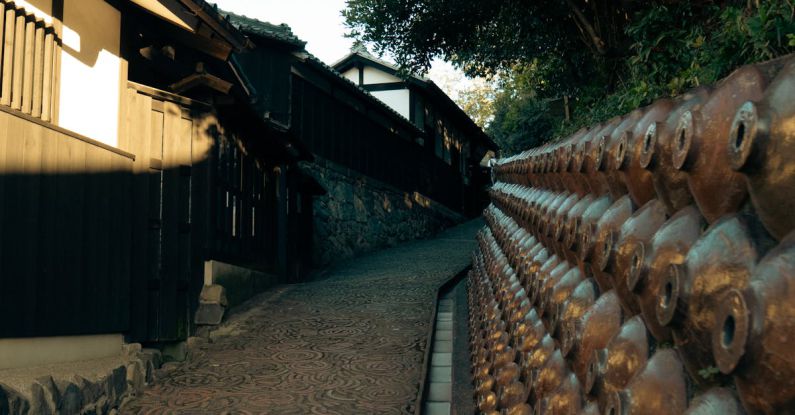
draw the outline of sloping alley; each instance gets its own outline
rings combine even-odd
[[[153,387],[148,388],[140,398],[130,402],[122,408],[122,413],[177,413],[380,414],[413,413],[423,370],[423,362],[435,296],[439,286],[465,268],[469,264],[475,233],[483,222],[476,220],[449,230],[432,239],[409,243],[361,257],[338,265],[319,281],[283,287],[257,298],[243,311],[236,314],[209,340],[193,348],[187,362],[164,372]]]

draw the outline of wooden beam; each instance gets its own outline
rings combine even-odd
[[[12,88],[13,57],[14,45],[16,11],[12,8],[5,11],[5,25],[3,47],[2,80],[2,86],[0,89],[0,105],[10,106],[11,102]]]
[[[25,30],[24,55],[22,77],[22,92],[21,111],[27,114],[31,114],[32,105],[33,83],[33,71],[35,40],[35,21],[31,15],[27,15]]]
[[[11,91],[11,107],[20,111],[22,102],[21,98],[22,92],[22,80],[23,76],[25,23],[26,18],[20,9],[15,21],[15,29],[13,49],[13,65]]]
[[[33,68],[34,72],[33,78],[32,99],[32,109],[31,114],[35,117],[40,117],[42,112],[43,93],[44,61],[44,55],[45,41],[44,36],[45,28],[42,24],[38,24],[36,29],[35,38],[35,48]]]

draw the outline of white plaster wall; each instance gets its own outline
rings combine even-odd
[[[407,119],[410,119],[410,91],[407,89],[400,89],[402,90],[382,91],[374,91],[370,93]]]
[[[359,81],[359,69],[354,67],[342,73],[343,76],[358,85]]]
[[[66,0],[64,6],[63,31],[63,48],[61,58],[60,96],[58,124],[62,127],[92,138],[112,146],[118,146],[118,121],[121,59],[119,55],[121,13],[103,0]]]
[[[401,82],[401,79],[377,69],[370,67],[364,67],[363,81],[365,85],[366,84],[384,83]]]

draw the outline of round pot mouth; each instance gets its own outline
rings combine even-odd
[[[749,308],[743,295],[739,290],[733,289],[727,292],[721,301],[716,317],[716,321],[712,331],[712,342],[713,352],[719,370],[725,374],[732,373],[746,352],[746,345],[750,330],[750,319]]]
[[[612,230],[606,230],[603,235],[603,238],[599,238],[602,244],[597,244],[594,249],[599,251],[600,253],[596,259],[596,265],[600,271],[605,271],[611,259],[613,254],[614,242],[614,234]]]
[[[643,168],[649,169],[654,154],[659,132],[658,123],[651,123],[643,136],[642,140],[639,140],[641,149],[640,151],[639,165]]]
[[[760,134],[760,120],[758,107],[754,102],[748,101],[740,106],[733,120],[727,142],[727,148],[729,161],[732,168],[737,171],[741,170],[747,163],[751,157],[752,149]]]
[[[668,270],[665,274],[658,289],[657,298],[657,303],[656,312],[658,321],[662,326],[666,326],[672,323],[677,312],[677,307],[681,293],[681,285],[684,274],[684,264],[669,264]]]
[[[625,130],[621,135],[616,144],[614,148],[614,166],[615,170],[621,170],[625,168],[625,161],[628,159],[627,154],[627,147],[628,147],[631,135],[631,132]]]
[[[629,257],[629,266],[627,276],[627,285],[628,289],[636,294],[640,292],[643,286],[642,282],[645,266],[644,267],[645,255],[645,245],[642,243],[635,243],[631,249]]]
[[[603,413],[605,415],[623,415],[623,398],[621,392],[614,392],[608,396],[608,400]]]
[[[694,130],[696,125],[695,116],[693,111],[688,110],[682,114],[678,122],[671,145],[672,153],[672,164],[675,169],[680,170],[684,169],[691,150],[694,137]]]

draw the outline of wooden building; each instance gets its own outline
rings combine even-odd
[[[0,369],[115,355],[126,341],[160,345],[183,341],[196,330],[194,319],[203,285],[224,284],[232,304],[271,284],[297,281],[305,276],[311,261],[316,201],[326,191],[304,166],[325,160],[428,201],[432,200],[458,213],[478,213],[479,160],[494,144],[459,121],[451,107],[427,107],[435,119],[454,120],[435,131],[405,116],[304,51],[304,44],[283,27],[222,13],[202,0],[0,0],[0,308]],[[449,153],[435,151],[439,137],[448,137]]]
[[[235,282],[243,292],[261,289],[268,283],[282,282],[291,261],[289,247],[301,244],[289,232],[288,186],[316,189],[308,178],[288,178],[287,170],[299,160],[311,160],[311,155],[282,125],[262,119],[251,104],[251,92],[231,56],[255,46],[202,0],[32,0],[11,2],[2,0],[0,4],[0,183],[0,368],[102,357],[120,353],[122,342],[166,343],[182,341],[195,330],[193,319],[202,285],[214,282],[218,273],[244,276]]]

